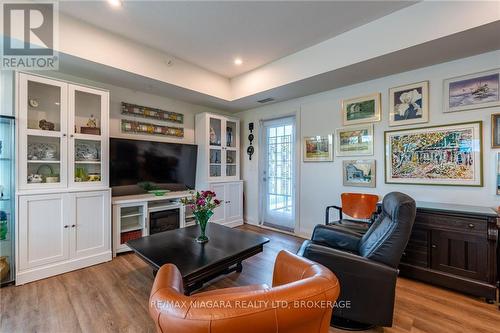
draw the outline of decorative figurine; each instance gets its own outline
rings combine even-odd
[[[97,121],[93,114],[92,113],[88,121],[87,122],[86,126],[88,127],[95,128],[97,127]]]
[[[47,121],[44,119],[43,119],[39,121],[39,128],[43,130],[54,131],[55,129],[55,124],[51,122]]]

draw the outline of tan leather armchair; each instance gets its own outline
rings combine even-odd
[[[156,323],[158,332],[169,333],[195,333],[200,332],[209,333],[274,333],[278,332],[299,333],[328,332],[333,305],[340,292],[339,282],[334,274],[324,266],[282,250],[277,256],[274,268],[272,289],[266,285],[257,285],[228,288],[199,293],[188,297],[183,294],[183,284],[180,272],[174,265],[168,264],[161,267],[156,276],[150,298],[150,314]]]

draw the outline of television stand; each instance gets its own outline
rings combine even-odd
[[[152,194],[145,194],[121,196],[112,197],[113,242],[113,257],[118,253],[132,250],[124,243],[130,240],[150,235],[151,232],[149,215],[153,212],[157,212],[173,210],[178,210],[179,219],[178,224],[180,228],[196,224],[193,215],[189,208],[184,207],[180,202],[181,199],[191,196],[189,191],[178,191],[174,192],[169,192],[162,196],[156,196]]]

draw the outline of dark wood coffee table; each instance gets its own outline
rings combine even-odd
[[[242,261],[263,251],[263,245],[269,242],[269,239],[253,233],[227,227],[214,223],[209,223],[207,230],[208,242],[203,244],[198,243],[194,240],[200,234],[199,225],[159,233],[133,240],[126,243],[132,250],[152,267],[154,275],[163,264],[171,263],[177,266],[181,273],[183,278],[185,292],[187,296],[193,291],[200,288],[206,282],[222,274],[227,274],[234,271],[242,272]]]

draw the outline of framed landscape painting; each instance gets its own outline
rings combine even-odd
[[[333,161],[333,139],[331,134],[329,135],[304,137],[304,147],[303,160],[306,162],[314,162],[329,161]]]
[[[381,120],[380,99],[380,93],[376,93],[371,95],[349,99],[343,100],[342,103],[343,125],[352,125],[356,124],[376,122]]]
[[[491,120],[492,132],[492,148],[500,148],[500,113],[496,114],[492,114]]]
[[[500,97],[499,93],[500,81],[500,69],[497,69],[489,71],[448,79],[444,81],[444,112],[451,112],[468,110],[482,108],[500,106]]]
[[[386,183],[438,185],[483,186],[482,171],[482,121],[474,122],[412,129],[389,131],[385,131],[385,143]]]
[[[425,123],[429,121],[429,102],[428,95],[429,85],[428,81],[421,82],[397,87],[389,89],[389,122],[390,126],[410,125],[420,123]]]
[[[343,161],[343,185],[346,186],[369,187],[372,188],[376,186],[376,162],[373,158],[372,160],[347,160]]]
[[[336,134],[335,143],[337,156],[352,156],[373,155],[373,125],[363,125],[365,126],[349,127],[336,129]]]

